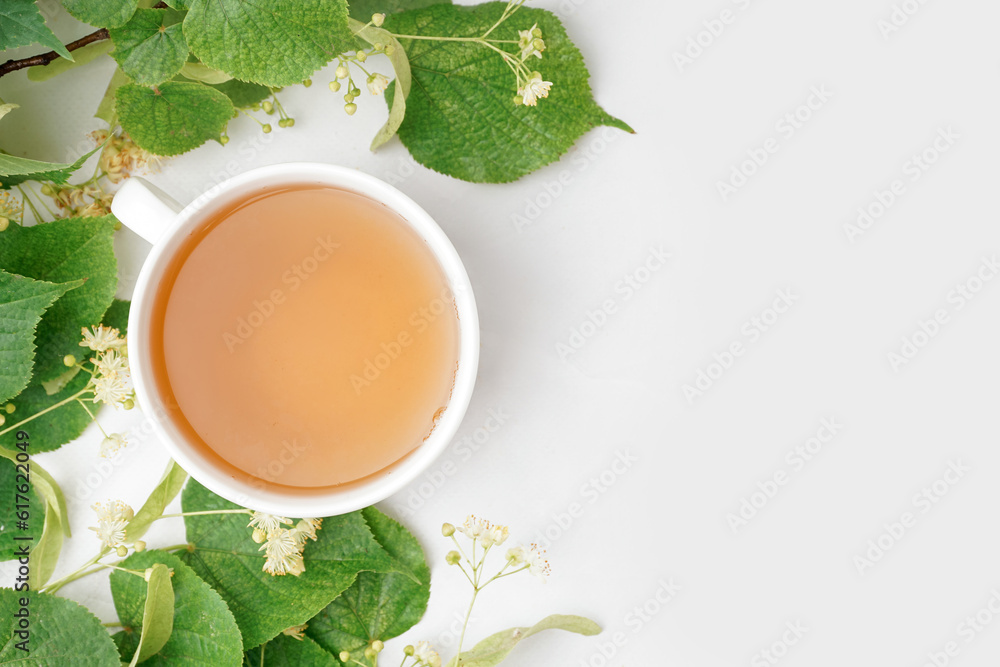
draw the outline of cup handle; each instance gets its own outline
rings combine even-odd
[[[130,177],[116,193],[111,205],[112,213],[126,226],[153,245],[172,224],[183,206],[156,186],[140,177]]]

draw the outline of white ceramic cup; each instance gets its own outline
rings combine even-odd
[[[289,517],[325,517],[353,511],[388,498],[424,471],[452,440],[468,407],[477,374],[479,351],[479,326],[477,310],[468,275],[453,245],[432,218],[410,198],[381,180],[353,170],[320,163],[286,163],[254,169],[220,183],[184,207],[151,184],[135,176],[126,182],[113,200],[112,211],[122,223],[154,245],[140,272],[132,299],[128,332],[130,365],[138,402],[167,451],[192,477],[217,494],[246,508]],[[460,350],[451,399],[430,435],[414,451],[387,468],[358,481],[334,487],[290,489],[266,483],[247,474],[238,475],[215,464],[170,420],[154,381],[149,331],[156,288],[176,253],[184,246],[184,241],[216,211],[276,187],[306,184],[328,186],[357,193],[382,203],[400,215],[427,244],[441,266],[453,294],[459,322]]]

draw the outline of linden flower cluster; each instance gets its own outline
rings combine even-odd
[[[92,401],[129,409],[135,406],[134,392],[129,385],[129,368],[127,342],[125,338],[121,337],[117,329],[99,325],[95,327],[81,329],[82,339],[79,345],[97,353],[97,356],[91,358],[92,370],[83,366],[78,366],[93,375],[87,387],[93,394]],[[102,457],[111,457],[127,444],[125,438],[121,433],[105,434],[100,451]],[[68,355],[64,360],[65,365],[72,367],[77,365],[74,355]]]
[[[347,88],[344,97],[345,104],[344,109],[348,115],[352,115],[358,110],[355,101],[361,94],[360,88],[355,83],[350,68],[351,63],[364,74],[366,87],[370,94],[376,96],[381,95],[387,88],[389,84],[389,79],[381,73],[369,72],[362,63],[366,62],[369,57],[377,54],[392,55],[395,49],[393,45],[376,42],[370,50],[359,49],[353,55],[347,54],[338,55],[339,63],[335,71],[336,80],[329,82],[329,87],[332,92],[339,92],[342,87],[342,80],[346,80]],[[371,20],[362,29],[372,26],[381,27],[385,19],[385,14],[381,13],[372,14]]]
[[[11,218],[19,221],[23,220],[23,203],[16,199],[10,192],[11,191],[0,191],[0,232],[5,231],[9,225]]]
[[[126,133],[114,134],[106,130],[98,130],[89,134],[98,145],[104,144],[99,161],[99,167],[111,183],[117,184],[137,171],[158,168],[159,158],[149,153],[133,142]]]
[[[126,533],[129,522],[134,518],[134,510],[120,499],[104,503],[98,502],[91,507],[97,513],[98,525],[89,529],[96,532],[97,536],[105,548],[115,551],[120,558],[128,555],[128,547],[126,541]],[[141,539],[131,543],[136,551],[143,551],[147,545]]]
[[[540,59],[546,47],[542,35],[542,31],[538,28],[537,23],[527,30],[518,31],[519,37],[518,44],[520,61],[513,64],[512,68],[517,78],[517,95],[515,99],[515,104],[529,106],[536,106],[539,99],[548,97],[553,83],[549,81],[544,81],[541,74],[536,71],[528,72],[525,63],[531,56]],[[507,59],[510,65],[512,59]]]
[[[303,552],[307,540],[317,540],[317,530],[321,527],[322,519],[303,518],[292,528],[283,528],[287,525],[293,525],[289,518],[254,511],[247,527],[254,527],[252,539],[262,546],[258,549],[265,552],[266,558],[263,571],[274,576],[289,574],[297,576],[305,571]]]

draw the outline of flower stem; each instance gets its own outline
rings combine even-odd
[[[35,218],[36,222],[41,223],[43,220],[42,216],[39,213],[31,199],[28,195],[26,191],[18,184],[17,188],[21,193],[24,201],[32,212]],[[23,221],[23,214],[22,216],[22,223]]]
[[[464,621],[458,645],[458,651],[456,655],[456,667],[461,667],[462,662],[461,659],[462,648],[466,632],[476,600],[480,590],[478,587],[474,587],[473,593]]]
[[[105,438],[109,437],[100,424],[97,420],[95,415],[91,411],[85,404],[83,401],[78,398],[77,401],[83,409],[87,412],[91,419],[98,427],[101,432]]]
[[[39,592],[46,592],[53,593],[59,590],[62,586],[92,573],[100,570],[100,568],[87,571],[90,567],[99,564],[98,561],[108,552],[105,548],[94,557],[75,571],[64,577],[43,587]]]
[[[82,395],[91,390],[88,387],[81,390],[75,394],[67,398],[40,411],[29,417],[24,419],[9,427],[0,431],[0,436],[20,427],[25,424],[53,410],[78,399]]]

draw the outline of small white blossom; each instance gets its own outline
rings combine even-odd
[[[519,37],[518,46],[520,50],[520,58],[522,62],[533,56],[538,58],[542,58],[542,53],[545,49],[544,41],[541,38],[541,32],[538,28],[537,23],[530,29],[518,32]]]
[[[295,527],[290,531],[300,549],[303,547],[307,539],[311,539],[315,541],[317,537],[316,531],[321,527],[322,519],[318,519],[304,518],[297,523]]]
[[[265,551],[266,560],[262,570],[273,576],[281,576],[287,574],[297,575],[304,571],[304,564],[299,546],[292,531],[284,529],[279,529],[269,534],[267,540],[259,549]]]
[[[490,522],[478,518],[473,515],[469,515],[461,526],[456,529],[471,539],[480,539],[484,537],[490,529]]]
[[[280,530],[282,525],[291,525],[291,520],[285,517],[278,516],[254,511],[251,520],[248,524],[248,527],[260,528],[267,536]]]
[[[550,567],[548,562],[544,557],[544,551],[539,549],[536,544],[531,544],[530,547],[520,546],[510,549],[507,554],[507,558],[514,566],[527,566],[528,572],[543,580],[550,572]]]
[[[100,456],[106,458],[110,458],[114,455],[127,444],[124,436],[119,433],[112,433],[103,440],[100,449]]]
[[[116,349],[125,344],[125,340],[119,337],[119,330],[99,325],[91,329],[85,328],[81,329],[81,333],[83,338],[79,345],[95,351],[102,352],[111,349]]]
[[[492,525],[487,531],[482,540],[483,547],[489,547],[495,545],[499,546],[507,540],[509,533],[508,527],[499,525]]]
[[[112,349],[100,354],[91,360],[101,375],[116,375],[124,373],[128,370],[128,359],[117,352],[118,351]]]
[[[389,79],[383,75],[378,73],[372,75],[367,78],[367,88],[372,95],[381,95],[384,90],[388,87]]]
[[[518,91],[518,95],[523,99],[523,104],[527,106],[536,106],[538,99],[547,97],[552,86],[552,82],[542,80],[541,74],[537,72],[532,72],[530,77]]]
[[[96,503],[91,507],[97,514],[98,526],[89,528],[95,531],[98,537],[104,546],[111,549],[121,548],[124,544],[128,523],[134,516],[134,510],[120,499],[106,503]]]
[[[421,641],[415,647],[413,657],[417,660],[416,664],[426,667],[441,667],[441,660],[439,655],[431,646],[428,641]]]
[[[129,391],[125,381],[121,376],[115,375],[101,376],[94,377],[91,381],[94,392],[93,403],[102,402],[109,405],[119,404],[125,401],[129,395]]]

